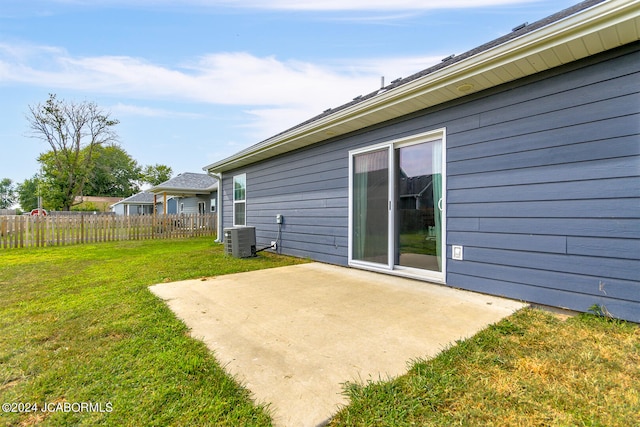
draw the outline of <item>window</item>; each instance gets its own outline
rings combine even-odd
[[[233,177],[233,226],[242,226],[246,225],[246,174],[242,174]]]

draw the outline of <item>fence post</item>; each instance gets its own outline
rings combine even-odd
[[[4,217],[0,216],[0,246],[7,248],[7,241],[9,237],[7,228],[8,218],[6,220]]]
[[[35,240],[34,245],[36,247],[40,247],[41,231],[40,229],[39,216],[35,216],[31,217],[33,218],[32,224],[34,231],[34,236]]]
[[[37,217],[36,215],[38,226],[38,246],[40,247],[44,247],[46,242],[46,227],[42,220],[42,216],[38,215]]]
[[[25,217],[25,222],[24,220],[25,226],[25,246],[23,247],[28,247],[29,245],[29,232],[30,234],[29,225],[29,217]]]
[[[13,231],[13,237],[9,242],[9,247],[17,247],[19,236],[18,223],[18,219],[19,217],[15,216],[17,217],[13,217],[12,221],[13,223],[11,228]]]
[[[37,247],[38,240],[38,236],[37,217],[35,216],[30,216],[29,219],[29,224],[31,229],[30,234],[30,245],[33,247]]]
[[[51,229],[50,225],[51,221],[44,220],[44,229],[45,231],[44,236],[44,240],[43,245],[48,247],[51,241]]]

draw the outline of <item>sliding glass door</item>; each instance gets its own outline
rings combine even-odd
[[[350,153],[350,265],[392,270],[411,275],[418,275],[444,281],[445,261],[444,187],[444,130],[426,134],[422,134],[359,150]]]

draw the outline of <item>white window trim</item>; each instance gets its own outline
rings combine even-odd
[[[446,127],[360,148],[349,151],[348,230],[348,265],[354,267],[422,280],[442,283],[446,283],[447,265],[447,248],[446,235],[447,212],[446,214],[447,202],[446,197],[447,193],[446,154]],[[443,220],[441,225],[442,241],[442,272],[424,270],[394,265],[395,247],[395,188],[393,184],[395,177],[395,166],[394,149],[436,140],[442,140],[442,185],[443,189],[442,196],[442,216]],[[389,204],[391,208],[389,212],[388,243],[388,258],[387,265],[367,262],[353,259],[353,158],[357,155],[386,148],[389,150]]]
[[[246,172],[245,174],[241,174],[233,176],[232,181],[232,195],[233,207],[232,218],[233,226],[246,226],[247,214],[246,206],[247,192],[247,187]],[[235,186],[236,178],[244,178],[245,189],[244,200],[235,200]],[[236,224],[236,204],[244,204],[245,210],[245,224]]]

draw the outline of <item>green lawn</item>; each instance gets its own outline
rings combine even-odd
[[[52,409],[92,404],[104,412],[64,412],[0,413],[0,425],[227,426],[271,426],[268,408],[253,404],[247,391],[225,374],[205,345],[189,337],[186,327],[147,289],[150,284],[294,264],[304,261],[262,252],[258,258],[239,260],[222,255],[222,246],[213,243],[211,238],[107,243],[52,248],[0,250],[0,403],[49,404]],[[430,361],[412,361],[408,374],[389,381],[345,385],[345,392],[353,401],[331,421],[332,426],[640,426],[640,329],[637,325],[585,314],[564,320],[542,311],[526,309],[452,347]]]
[[[429,361],[419,360],[412,363],[409,373],[394,380],[364,384],[348,384],[345,389],[352,402],[332,420],[331,426],[568,426],[584,426],[621,427],[640,426],[640,329],[638,325],[585,314],[564,320],[542,310],[524,309],[468,339],[458,343]]]
[[[400,249],[401,253],[406,253],[430,255],[436,256],[436,240],[427,238],[426,234],[422,233],[405,233],[399,235]]]
[[[62,412],[0,413],[0,425],[112,425],[117,426],[216,425],[271,425],[270,417],[264,407],[254,405],[246,391],[224,373],[204,344],[189,337],[187,329],[147,287],[155,283],[281,266],[301,262],[295,259],[262,253],[258,258],[240,260],[223,256],[221,245],[214,244],[211,238],[181,240],[107,243],[53,248],[4,250],[0,255],[0,403],[54,404],[101,403],[103,412]]]

